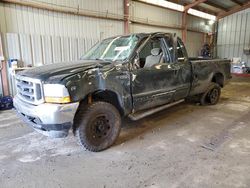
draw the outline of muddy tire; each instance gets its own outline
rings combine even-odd
[[[121,127],[121,117],[118,111],[112,104],[105,102],[95,102],[87,106],[83,105],[80,106],[75,118],[74,123],[76,127],[76,135],[78,139],[79,144],[89,151],[98,152],[106,149],[110,147],[116,140],[119,135]]]
[[[207,90],[202,96],[200,100],[201,105],[214,105],[218,103],[221,93],[221,87],[216,83],[211,83]]]

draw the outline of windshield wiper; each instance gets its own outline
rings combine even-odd
[[[99,60],[104,61],[106,60],[99,58],[95,58],[95,60]]]
[[[104,62],[106,63],[110,63],[114,62],[110,59],[107,59],[95,58],[95,60],[99,60]]]

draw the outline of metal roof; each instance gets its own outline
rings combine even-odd
[[[202,3],[197,3],[199,4],[191,8],[204,12],[214,15],[218,16],[223,15],[228,15],[228,13],[234,13],[234,9],[236,12],[242,9],[250,8],[250,0],[208,0],[204,1],[199,1]],[[167,0],[174,3],[180,4],[184,6],[194,3],[200,0]]]

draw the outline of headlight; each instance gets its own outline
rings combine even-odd
[[[56,84],[44,84],[43,89],[44,87],[44,93],[45,101],[48,103],[67,103],[71,102],[71,100],[67,89],[64,85]]]

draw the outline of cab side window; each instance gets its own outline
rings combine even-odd
[[[139,55],[140,67],[143,68],[145,64],[146,58],[151,54],[152,46],[152,42],[153,41],[149,40],[142,49],[139,53]]]
[[[166,58],[166,62],[168,63],[173,62],[174,58],[174,49],[173,40],[168,36],[165,37],[165,38],[167,50],[166,53],[167,53]]]
[[[184,55],[181,47],[179,42],[177,42],[177,56],[178,60],[184,60]]]
[[[180,39],[178,37],[177,42],[177,55],[178,61],[184,61],[186,56],[187,56],[186,51],[184,45]]]
[[[159,37],[155,37],[157,38],[150,39],[145,45],[139,53],[139,63],[140,68],[148,68],[160,63],[164,63],[166,58],[165,59],[165,54],[163,38]]]

